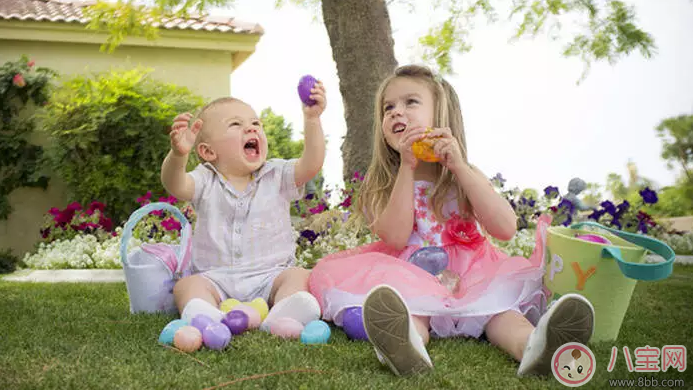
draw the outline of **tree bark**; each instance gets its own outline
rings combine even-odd
[[[347,181],[356,170],[365,173],[370,161],[372,152],[372,139],[374,108],[374,97],[380,82],[394,70],[397,65],[394,53],[394,43],[388,10],[384,0],[322,0],[322,14],[329,38],[340,81],[340,90],[343,100],[347,132],[341,147],[344,166],[342,175]]]

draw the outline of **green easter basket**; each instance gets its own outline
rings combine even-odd
[[[567,293],[581,294],[591,302],[595,311],[595,329],[591,341],[613,341],[617,338],[637,280],[654,281],[666,278],[672,273],[675,253],[669,246],[662,242],[649,237],[608,228],[594,222],[580,222],[567,227],[549,227],[547,237],[545,286],[550,292],[549,303]],[[587,241],[575,237],[584,234],[595,235],[607,239],[612,244]],[[648,250],[664,258],[664,263],[645,263],[645,257]],[[600,231],[579,229],[586,226],[597,227]]]

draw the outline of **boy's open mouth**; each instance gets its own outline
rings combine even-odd
[[[246,156],[246,157],[255,158],[259,156],[260,155],[259,144],[259,143],[258,139],[252,138],[254,139],[249,139],[244,145],[244,152]]]

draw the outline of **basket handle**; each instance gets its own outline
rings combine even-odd
[[[121,261],[125,267],[127,264],[127,245],[132,236],[132,232],[137,223],[143,218],[153,211],[165,210],[170,212],[178,219],[181,224],[181,245],[175,250],[178,263],[176,273],[179,273],[186,268],[190,259],[190,255],[191,229],[189,221],[179,209],[165,202],[154,202],[141,207],[131,214],[124,227],[120,245],[120,249]]]
[[[624,261],[620,248],[613,246],[606,246],[602,251],[602,257],[609,258],[614,258],[618,263],[619,267],[624,275],[630,278],[639,280],[650,281],[663,279],[669,276],[673,270],[673,264],[675,260],[675,251],[665,243],[656,239],[643,235],[626,232],[606,227],[596,222],[585,221],[576,223],[570,226],[571,229],[577,229],[586,226],[590,226],[600,228],[608,231],[623,239],[648,250],[664,258],[666,261],[659,263],[633,263]]]

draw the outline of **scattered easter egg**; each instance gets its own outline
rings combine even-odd
[[[188,352],[188,353],[196,351],[201,347],[202,343],[202,335],[200,331],[196,328],[192,326],[187,325],[180,328],[175,332],[174,339],[174,346],[184,352]]]
[[[271,324],[270,327],[270,333],[277,336],[281,337],[285,339],[297,339],[301,336],[301,332],[304,330],[304,325],[300,322],[292,318],[286,317],[276,318]]]
[[[577,235],[576,238],[586,241],[597,243],[599,244],[612,245],[611,241],[599,235],[593,234],[585,234],[581,235]]]
[[[310,106],[314,105],[318,102],[310,98],[311,93],[311,89],[313,88],[317,81],[313,76],[309,75],[305,75],[299,80],[298,89],[298,93],[301,100],[305,105]]]
[[[261,317],[257,310],[254,309],[254,308],[242,303],[234,307],[234,311],[238,310],[239,311],[243,311],[248,317],[248,323],[247,327],[250,331],[250,329],[256,329],[260,326],[261,322]]]
[[[244,332],[248,327],[248,316],[245,312],[238,310],[233,310],[228,312],[222,320],[222,323],[227,326],[230,331],[233,335],[238,335]]]
[[[443,248],[435,246],[427,246],[429,247],[424,247],[417,250],[409,257],[409,262],[410,262],[425,270],[433,275],[436,275],[446,268],[448,264],[448,254]]]
[[[236,306],[242,303],[236,299],[231,298],[225,300],[220,304],[219,308],[222,312],[227,313],[231,311]]]
[[[249,306],[253,308],[260,314],[261,320],[262,322],[266,318],[268,313],[269,309],[267,302],[262,298],[257,298],[246,304]]]
[[[187,321],[181,319],[177,319],[168,323],[163,329],[160,334],[158,341],[159,343],[168,345],[172,345],[174,341],[174,336],[177,330],[183,326],[189,325]]]
[[[232,338],[231,332],[225,324],[219,323],[211,323],[203,330],[202,334],[202,338],[204,345],[208,348],[216,350],[221,350],[225,348],[229,343]]]
[[[435,155],[433,147],[434,145],[434,140],[430,138],[423,138],[423,139],[413,142],[412,147],[412,151],[415,157],[421,161],[430,162],[438,162],[439,160]],[[433,129],[429,127],[426,129],[425,134],[430,133]]]
[[[306,325],[301,333],[300,337],[302,343],[307,344],[322,344],[327,343],[330,337],[331,333],[329,325],[325,322],[320,320],[315,320],[310,322]]]
[[[212,318],[204,314],[197,314],[191,321],[190,325],[195,327],[202,332],[203,332],[206,327],[211,324],[216,322],[212,319]]]
[[[363,323],[362,311],[362,307],[358,306],[356,307],[352,307],[345,309],[342,319],[343,321],[342,326],[344,330],[348,337],[352,340],[369,340],[365,330]]]

